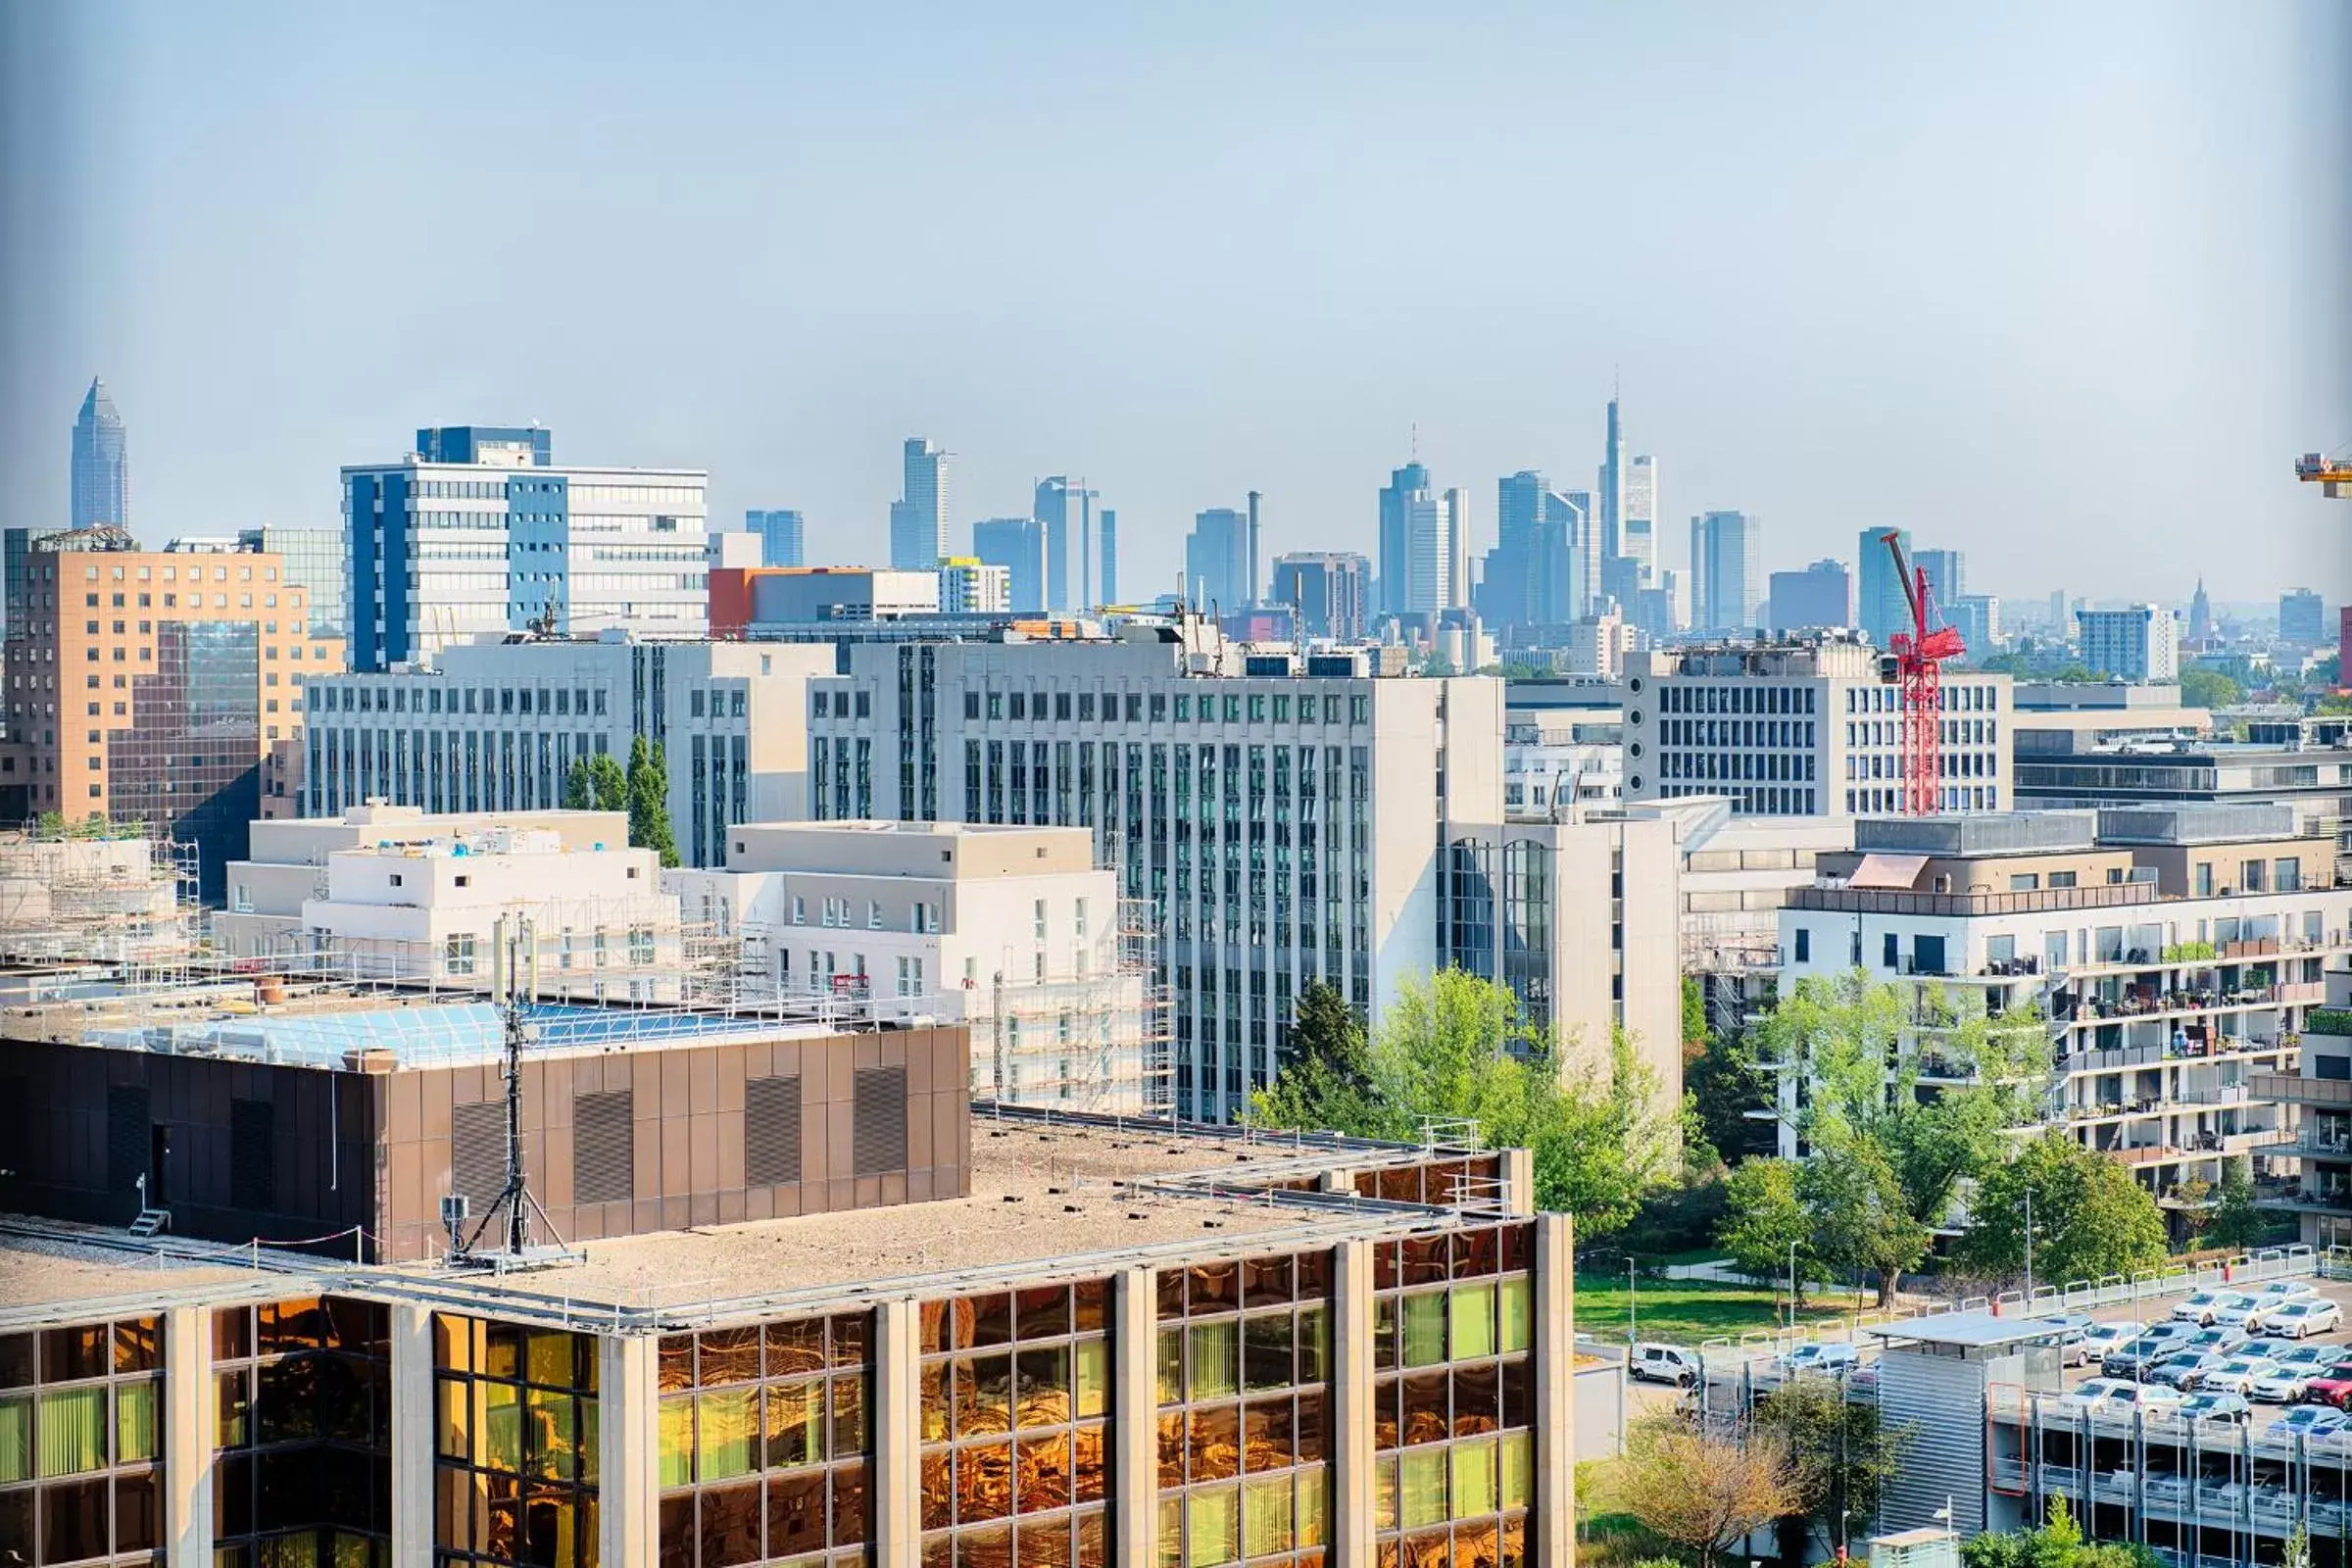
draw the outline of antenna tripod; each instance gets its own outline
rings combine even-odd
[[[495,979],[502,1001],[505,1097],[505,1181],[501,1192],[467,1237],[460,1240],[463,1213],[451,1216],[451,1263],[476,1261],[484,1236],[503,1218],[503,1242],[498,1249],[509,1259],[519,1259],[531,1247],[533,1215],[561,1249],[564,1242],[527,1185],[521,1129],[521,1054],[532,1034],[523,1013],[524,956],[532,954],[530,922],[502,916],[497,922],[494,950],[499,969]]]

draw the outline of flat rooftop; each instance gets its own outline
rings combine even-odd
[[[127,1232],[0,1216],[0,1327],[44,1314],[41,1309],[69,1307],[85,1318],[105,1314],[107,1302],[122,1300],[123,1312],[155,1310],[159,1301],[184,1292],[202,1292],[228,1299],[245,1283],[290,1296],[303,1294],[301,1287],[285,1288],[283,1267],[261,1271],[230,1260],[224,1248],[219,1260],[206,1256],[211,1247],[126,1246]]]

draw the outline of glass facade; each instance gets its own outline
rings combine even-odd
[[[216,1410],[215,1568],[382,1568],[387,1559],[391,1512],[391,1430],[387,1307],[339,1297],[216,1308],[212,1314],[214,1397]]]
[[[598,1562],[598,1339],[592,1336],[438,1314],[434,1317],[436,1466],[433,1527],[438,1568],[477,1563],[533,1565],[537,1568],[591,1568]]]
[[[1107,1564],[1108,1421],[1110,1410],[1109,1281],[1099,1280],[922,1302],[919,1319],[921,1444],[920,1501],[923,1568],[1103,1568]]]
[[[206,897],[219,898],[221,867],[245,853],[249,823],[260,814],[261,690],[259,622],[165,619],[155,622],[155,672],[132,677],[129,722],[106,730],[107,802],[114,820],[169,824],[174,839],[199,845]]]
[[[834,1568],[870,1561],[871,1504],[867,1480],[871,1444],[871,1315],[858,1313],[664,1336],[659,1353],[660,1562],[662,1568],[718,1568],[768,1561],[798,1568]]]
[[[1329,1466],[1332,1253],[1316,1251],[1165,1269],[1158,1274],[1157,1317],[1158,1568],[1208,1568],[1239,1561],[1316,1568],[1324,1561],[1332,1503]]]
[[[1374,1256],[1374,1412],[1376,1562],[1383,1568],[1514,1568],[1526,1561],[1534,1470],[1533,1226],[1516,1223],[1378,1244]]]
[[[159,1318],[149,1316],[0,1336],[0,1563],[41,1565],[94,1562],[161,1564],[163,1462],[160,1430],[164,1357]]]

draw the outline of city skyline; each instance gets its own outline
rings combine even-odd
[[[58,13],[11,18],[12,55],[57,63],[24,88],[12,232],[52,236],[17,257],[0,436],[12,480],[0,504],[27,524],[66,514],[55,411],[97,370],[137,406],[149,528],[198,533],[332,516],[332,474],[376,430],[443,421],[539,419],[626,464],[708,467],[715,516],[784,502],[807,515],[810,559],[853,560],[895,491],[892,443],[918,429],[958,454],[951,540],[979,517],[1017,514],[1036,476],[1079,467],[1126,513],[1126,597],[1174,582],[1189,518],[1247,487],[1266,494],[1266,552],[1368,548],[1363,520],[1384,475],[1412,454],[1473,493],[1523,467],[1580,480],[1601,464],[1594,413],[1621,386],[1629,446],[1670,470],[1660,530],[1719,508],[1772,516],[1776,566],[1801,565],[1875,523],[1978,545],[1982,591],[2170,594],[2201,564],[2224,598],[2254,598],[2340,554],[2341,529],[2291,481],[2291,456],[2352,436],[2352,400],[2331,342],[2338,237],[2297,216],[2326,122],[2315,75],[2333,13],[2286,9],[2220,23],[2189,9],[2091,9],[2055,18],[1981,14],[1899,27],[1855,25],[1856,13],[1740,22],[1698,61],[1666,20],[1579,12],[1484,18],[1426,42],[1433,75],[1476,89],[1500,60],[1583,54],[1623,64],[1537,114],[1395,127],[1344,83],[1399,36],[1400,15],[1336,30],[1274,18],[1146,40],[1133,21],[1054,30],[1045,51],[1089,92],[1091,135],[1075,145],[1026,115],[925,92],[871,154],[801,147],[890,61],[916,83],[987,77],[1004,45],[944,15],[919,29],[745,15],[728,52],[684,32],[652,38],[642,122],[545,159],[549,201],[612,191],[645,233],[702,230],[693,289],[650,240],[546,255],[513,237],[438,250],[410,238],[372,259],[318,248],[367,203],[422,194],[446,147],[515,143],[621,66],[624,34],[597,17],[564,16],[550,42],[590,69],[524,105],[388,19]],[[1436,232],[1493,212],[1530,174],[1561,192],[1697,189],[1705,200],[1657,202],[1638,240],[1470,270],[1427,244],[1369,248],[1370,171]],[[867,245],[881,155],[943,161],[959,258]],[[1032,185],[1094,190],[1086,241],[1018,267],[968,259],[1024,213]],[[1267,107],[1204,138],[1171,140],[1164,126],[1192,73],[1213,65]],[[1621,146],[1593,133],[1681,73],[1701,111]],[[191,96],[230,57],[275,64],[238,115],[208,122]],[[1149,260],[1176,229],[1250,228],[1249,265]],[[403,89],[321,109],[334,74],[312,67],[345,53],[382,59]],[[789,113],[752,134],[739,73],[780,58],[797,87]],[[2223,515],[2239,547],[2210,564],[2106,550],[2124,524],[2186,556]],[[2155,494],[2124,491],[2117,457],[2193,453]],[[499,318],[496,351],[450,350],[442,317]],[[1154,207],[1097,172],[1133,164],[1166,191]],[[1965,108],[1996,78],[2013,112],[1989,128]],[[375,129],[430,101],[416,144]],[[1699,242],[1728,231],[1775,236],[1736,254]],[[774,157],[683,158],[739,138]],[[274,460],[260,470],[237,451],[259,429]],[[1304,82],[1278,112],[1258,80]],[[318,145],[271,126],[335,122]],[[1493,520],[1473,513],[1472,555],[1493,544]],[[780,301],[826,297],[822,319]],[[117,90],[87,93],[102,60]]]

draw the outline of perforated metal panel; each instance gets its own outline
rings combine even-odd
[[[577,1095],[573,1101],[573,1184],[575,1203],[596,1203],[630,1200],[634,1195],[633,1092],[625,1090]]]
[[[907,1152],[907,1073],[904,1064],[857,1069],[855,1076],[853,1106],[853,1167],[856,1175],[878,1175],[905,1170]]]
[[[471,1200],[475,1216],[482,1215],[505,1189],[505,1105],[501,1100],[452,1106],[452,1192]]]
[[[274,1126],[274,1104],[266,1101],[231,1099],[230,1105],[229,1151],[231,1203],[240,1209],[267,1210],[275,1207]]]
[[[745,1089],[746,1180],[753,1186],[793,1184],[803,1180],[802,1124],[802,1079],[797,1075],[748,1079]]]

